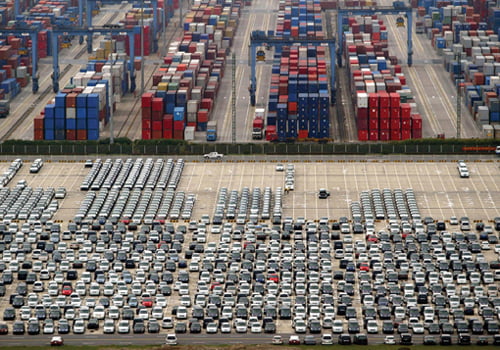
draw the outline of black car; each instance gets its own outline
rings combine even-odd
[[[264,326],[264,333],[275,333],[276,331],[276,326],[274,322],[266,322]]]
[[[4,323],[0,324],[0,335],[4,335],[8,334],[8,328],[7,324],[2,324]]]
[[[393,334],[394,332],[394,323],[393,325],[392,321],[384,321],[382,325],[382,330],[383,334]]]
[[[9,307],[5,309],[3,315],[3,319],[4,321],[15,320],[16,316],[15,308]]]
[[[340,334],[338,338],[338,344],[343,345],[351,345],[352,341],[351,336],[348,334]]]
[[[348,333],[353,334],[359,333],[360,331],[360,327],[357,321],[352,319],[348,321]]]
[[[186,323],[182,322],[178,322],[175,326],[175,333],[186,333],[187,329]]]
[[[426,345],[436,345],[437,343],[437,342],[434,336],[424,336],[423,344]]]
[[[30,321],[28,325],[28,334],[32,335],[36,335],[40,333],[40,326],[38,322],[34,322]]]
[[[134,319],[133,326],[133,333],[140,334],[144,333],[145,332],[145,328],[144,321],[141,319]]]
[[[148,328],[148,333],[159,333],[160,329],[160,325],[159,324],[156,320],[152,319],[153,320],[149,320],[147,330]]]
[[[316,334],[321,333],[321,323],[317,320],[311,320],[309,324],[309,332],[312,334]]]
[[[318,198],[321,199],[325,199],[329,197],[330,196],[330,192],[325,189],[320,189],[318,194]]]
[[[190,333],[201,333],[202,327],[200,323],[198,322],[192,322],[189,327]]]
[[[90,330],[98,330],[99,328],[99,320],[95,318],[91,318],[88,320],[87,327]]]
[[[13,334],[16,335],[23,335],[25,332],[25,325],[23,321],[15,321],[13,325]]]
[[[489,344],[488,338],[484,336],[479,336],[481,337],[478,337],[476,344],[479,345],[484,346]]]

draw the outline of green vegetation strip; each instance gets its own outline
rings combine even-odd
[[[123,138],[117,138],[112,145],[109,140],[91,141],[41,141],[9,140],[0,144],[0,154],[7,155],[100,155],[108,154],[126,155],[199,155],[214,151],[228,155],[266,154],[271,155],[283,154],[290,155],[319,155],[366,154],[493,154],[495,146],[500,145],[500,140],[482,139],[465,139],[461,140],[451,139],[425,139],[383,143],[233,143],[189,143],[182,140],[137,140],[133,141]]]

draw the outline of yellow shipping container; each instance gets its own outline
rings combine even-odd
[[[168,83],[166,82],[162,82],[158,83],[158,90],[161,91],[167,91],[168,87]]]

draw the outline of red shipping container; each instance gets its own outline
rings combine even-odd
[[[357,111],[357,117],[360,118],[368,118],[368,108],[358,108]]]
[[[390,119],[390,129],[393,130],[398,130],[398,132],[401,128],[401,124],[400,119]]]
[[[412,114],[411,119],[412,123],[411,124],[411,128],[414,129],[422,129],[422,119],[420,115],[421,114]]]
[[[34,129],[37,130],[42,130],[43,132],[44,126],[44,115],[39,115],[34,118]]]
[[[152,117],[152,112],[151,107],[142,107],[142,119],[151,119]]]
[[[390,107],[390,98],[389,94],[385,91],[381,91],[380,93],[379,91],[379,107],[382,108],[386,108]]]
[[[152,102],[154,95],[154,93],[147,92],[142,95],[141,104],[142,107],[150,107],[152,106]]]
[[[385,119],[387,118],[381,119],[383,118],[379,119],[379,128],[382,130],[386,130],[390,129],[390,119]]]
[[[153,120],[152,125],[152,131],[162,130],[163,128],[163,121],[161,120],[159,121]]]
[[[151,134],[151,138],[154,139],[161,139],[163,136],[163,131],[161,130],[152,130]]]
[[[298,137],[299,139],[303,139],[308,138],[308,130],[299,130],[298,133]]]
[[[391,130],[391,140],[401,140],[401,134],[400,130]]]
[[[142,139],[147,140],[151,139],[151,130],[149,129],[142,129]]]
[[[377,108],[370,108],[369,111],[369,119],[378,119],[379,115],[379,113],[377,112],[379,112]]]
[[[182,130],[174,130],[173,133],[173,139],[175,139],[182,140],[184,136],[184,131]]]
[[[393,119],[400,119],[400,107],[391,107],[390,110],[390,118]]]
[[[405,129],[401,130],[401,140],[406,140],[411,138],[411,129]]]
[[[173,128],[173,115],[169,114],[165,114],[163,117],[163,130],[172,130]]]
[[[87,130],[83,129],[84,130],[77,130],[77,140],[86,140],[87,138]]]
[[[401,119],[401,129],[404,130],[410,130],[411,128],[411,119]]]
[[[369,103],[369,107],[370,109],[374,108],[378,108],[379,106],[379,97],[378,93],[370,93],[368,97]]]
[[[390,108],[381,108],[383,107],[379,108],[379,115],[380,119],[389,119],[390,115]]]
[[[173,123],[173,127],[174,131],[182,131],[183,133],[184,129],[184,121],[174,121]]]
[[[292,113],[293,115],[294,113],[292,112],[297,112],[297,102],[288,102],[288,111]]]
[[[411,117],[411,108],[410,104],[406,103],[402,103],[400,109],[401,115],[401,119],[410,119]]]
[[[153,111],[152,114],[152,118],[150,118],[154,121],[161,121],[163,117],[163,111]]]
[[[378,130],[379,128],[379,121],[378,119],[374,119],[370,118],[369,121],[369,128],[370,132],[372,130]]]
[[[43,140],[44,138],[44,130],[42,129],[34,129],[34,140]]]
[[[390,139],[390,130],[384,129],[386,130],[381,129],[379,132],[379,140],[382,141],[389,141]]]
[[[366,118],[358,118],[357,121],[357,129],[360,130],[368,130],[368,119]]]
[[[368,131],[366,130],[358,130],[358,140],[361,141],[367,141],[368,139]]]
[[[163,113],[164,108],[163,105],[163,99],[161,98],[153,98],[152,101],[152,110],[153,112],[157,112],[158,111]]]
[[[395,107],[399,108],[400,106],[400,97],[399,93],[393,92],[392,92],[389,94],[390,98],[390,106],[394,108]]]
[[[173,130],[171,129],[164,129],[163,132],[163,138],[166,139],[172,139],[173,137]]]
[[[152,127],[152,123],[150,119],[142,119],[142,129],[151,129]]]
[[[208,123],[209,115],[208,111],[204,110],[199,110],[197,116],[197,121],[201,123],[206,123],[207,121]]]
[[[411,135],[413,139],[418,139],[422,138],[422,130],[420,129],[412,129],[411,131]]]
[[[66,140],[76,140],[76,130],[72,129],[68,129],[67,131],[66,129]]]
[[[378,129],[376,130],[370,130],[369,133],[369,140],[372,141],[378,141],[379,139],[379,131]]]

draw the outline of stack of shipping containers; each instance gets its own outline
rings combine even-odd
[[[451,4],[443,2],[426,0],[418,2],[417,14],[422,18],[427,35],[438,54],[443,56],[445,69],[450,73],[450,77],[455,83],[459,82],[467,108],[482,130],[484,138],[500,138],[500,44],[499,40],[500,20],[500,9],[496,7],[496,2],[480,0],[476,1],[455,1]]]
[[[326,53],[324,47],[304,46],[294,45],[290,47],[284,47],[282,52],[276,52],[273,65],[269,98],[266,133],[266,140],[271,141],[276,138],[280,141],[291,140],[301,140],[310,138],[319,139],[329,138],[330,132],[330,120],[329,111],[330,99],[328,91],[328,80],[326,64]],[[281,0],[280,4],[275,35],[279,37],[311,38],[320,39],[324,38],[320,0]]]
[[[387,31],[382,21],[373,16],[345,17],[343,25],[346,59],[351,81],[351,90],[354,98],[358,137],[359,141],[377,141],[402,140],[422,137],[422,117],[414,111],[415,105],[411,95],[411,91],[405,86],[406,80],[397,61],[397,57],[391,57],[387,48]]]
[[[160,68],[153,76],[153,87],[142,96],[142,139],[172,138],[177,139],[192,138],[194,134],[193,130],[205,131],[207,126],[224,70],[226,57],[228,49],[231,45],[239,19],[241,9],[246,3],[242,0],[222,3],[215,0],[211,0],[195,4],[186,15],[184,25],[184,34],[181,40],[171,44]]]
[[[86,68],[81,70],[72,78],[71,83],[66,86],[57,94],[55,99],[45,107],[43,112],[34,119],[34,140],[98,140],[100,132],[109,121],[110,108],[115,108],[115,104],[129,89],[128,81],[129,77],[128,64],[129,59],[124,52],[116,52],[116,41],[109,38],[102,41],[99,48],[93,51],[95,56],[91,56]],[[108,60],[98,60],[96,55],[101,55],[102,51],[107,54]]]

